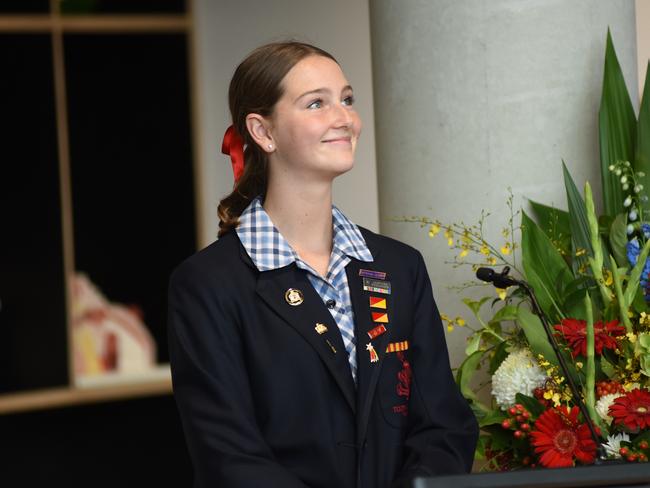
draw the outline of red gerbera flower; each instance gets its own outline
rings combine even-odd
[[[650,390],[637,388],[615,399],[613,403],[609,408],[609,413],[614,420],[615,425],[623,423],[631,430],[650,428]]]
[[[574,319],[563,319],[561,323],[553,326],[567,342],[572,349],[572,354],[574,358],[580,354],[586,357],[586,321]],[[618,319],[604,324],[601,320],[594,324],[595,346],[595,354],[602,354],[603,348],[616,349],[617,345],[615,337],[621,336],[625,334],[625,328],[619,325]]]
[[[579,407],[575,406],[570,410],[566,407],[561,407],[544,411],[535,423],[535,430],[531,432],[532,443],[535,448],[535,452],[540,456],[540,463],[548,468],[574,466],[574,458],[585,464],[593,463],[595,458],[596,446],[591,437],[589,429],[585,423],[578,424]]]

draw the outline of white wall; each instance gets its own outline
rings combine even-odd
[[[220,151],[223,134],[231,121],[227,104],[228,84],[236,66],[254,48],[267,42],[293,38],[314,44],[333,54],[338,60],[355,91],[357,107],[364,124],[363,134],[358,146],[355,169],[334,181],[334,202],[356,223],[376,231],[379,227],[375,159],[374,125],[368,4],[366,0],[333,0],[326,2],[314,0],[240,0],[236,1],[214,0],[194,0],[194,8],[198,109],[199,160],[203,199],[201,248],[216,239],[218,227],[217,206],[220,199],[232,190],[233,178],[230,162]]]
[[[639,82],[639,100],[641,100],[641,94],[643,90],[643,86],[645,81],[647,65],[650,58],[650,0],[636,0],[636,23],[637,45],[638,72]]]

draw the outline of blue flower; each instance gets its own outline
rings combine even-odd
[[[642,223],[641,225],[641,229],[646,239],[650,238],[650,224],[646,223]]]
[[[628,260],[633,268],[638,260],[641,249],[638,239],[635,237],[629,241],[626,246],[626,252]],[[650,258],[647,258],[640,278],[640,285],[642,288],[646,300],[650,301],[650,296],[647,292],[648,280],[648,276],[650,272]],[[646,224],[642,224],[642,229],[645,235],[646,231],[650,232],[650,225]]]

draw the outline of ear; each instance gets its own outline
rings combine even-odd
[[[246,116],[246,126],[251,137],[260,148],[269,154],[275,150],[275,145],[270,132],[270,122],[259,114],[251,113]]]

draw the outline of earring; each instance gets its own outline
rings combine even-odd
[[[272,144],[268,144],[268,149],[271,150],[273,149],[273,145]]]

